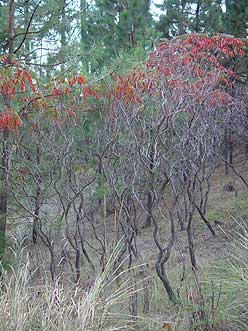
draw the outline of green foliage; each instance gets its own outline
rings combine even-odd
[[[248,19],[248,10],[247,1],[245,0],[227,0],[226,3],[226,29],[225,27],[226,32],[231,34],[237,37],[243,37],[243,38],[247,37]]]
[[[164,37],[170,38],[176,35],[181,35],[181,34],[197,32],[200,33],[211,33],[224,32],[224,23],[225,19],[224,14],[222,7],[222,1],[218,0],[213,1],[209,0],[192,1],[170,0],[165,0],[161,8],[163,12],[157,25],[159,31],[163,32]]]
[[[64,224],[65,224],[65,220],[64,217],[60,216],[58,217],[56,217],[58,218],[54,220],[50,227],[51,227],[51,230],[58,235],[62,233]]]
[[[231,216],[240,217],[241,217],[244,212],[248,209],[248,203],[246,198],[244,197],[235,197],[231,196],[230,198],[226,197],[225,201],[220,201],[220,204],[216,203],[216,207],[212,209],[207,212],[207,216],[210,221],[221,221],[225,220],[230,219]]]
[[[7,5],[6,1],[0,1],[0,19],[1,23],[0,34],[0,52],[5,52],[7,47],[7,39],[8,25],[7,16],[8,18],[7,11]]]

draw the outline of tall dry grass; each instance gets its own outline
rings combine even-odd
[[[108,262],[104,271],[95,277],[95,281],[87,288],[82,284],[64,284],[58,279],[52,283],[46,275],[38,284],[33,281],[35,272],[31,274],[29,264],[29,258],[24,255],[25,249],[21,249],[13,252],[13,257],[12,266],[8,272],[3,270],[1,282],[0,305],[0,331],[77,331],[132,330],[136,319],[128,315],[128,304],[135,291],[139,291],[140,289],[133,289],[132,282],[130,282],[126,271],[120,273],[118,282],[115,270],[113,270],[114,263],[118,255],[119,246],[117,247],[110,256]]]
[[[246,221],[240,221],[229,239],[233,253],[227,260],[221,260],[210,268],[208,266],[194,275],[189,272],[184,283],[184,287],[181,292],[181,304],[176,306],[169,306],[167,300],[161,302],[160,313],[151,307],[151,316],[130,316],[130,303],[135,294],[143,290],[137,278],[134,283],[135,267],[132,272],[121,267],[118,273],[114,268],[121,248],[118,244],[110,256],[105,270],[97,275],[90,287],[83,283],[74,284],[67,282],[61,277],[52,282],[44,269],[44,277],[37,280],[35,271],[31,272],[29,258],[26,254],[24,249],[16,248],[13,252],[11,266],[8,271],[2,270],[0,285],[0,331],[115,331],[120,330],[131,331],[135,330],[156,331],[165,330],[176,331],[237,331],[248,331],[248,226]],[[165,294],[161,289],[160,294],[164,299]],[[139,300],[143,296],[139,294]],[[154,305],[153,299],[150,303]]]
[[[236,223],[228,233],[225,233],[230,245],[229,251],[231,252],[226,259],[220,260],[212,266],[204,271],[201,280],[197,282],[198,300],[201,304],[197,304],[197,310],[194,306],[194,310],[202,311],[206,318],[206,323],[196,323],[196,330],[203,331],[207,330],[220,331],[248,331],[248,220],[237,220],[233,218],[234,224]]]

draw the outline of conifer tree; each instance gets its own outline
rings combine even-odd
[[[246,0],[226,0],[226,26],[225,28],[226,32],[231,34],[235,36],[236,37],[247,37],[248,21],[248,5]]]

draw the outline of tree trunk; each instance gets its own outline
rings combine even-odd
[[[2,156],[2,169],[1,182],[2,188],[1,186],[0,200],[1,198],[0,205],[0,258],[1,258],[4,252],[5,241],[6,231],[7,209],[8,205],[8,190],[9,182],[8,178],[9,164],[9,133],[6,127],[3,131],[3,136],[2,149],[3,147]]]
[[[65,63],[64,48],[66,45],[66,12],[65,14],[66,6],[66,0],[62,0],[61,6],[61,18],[62,24],[60,40],[61,44],[61,52],[62,56],[61,61],[62,62],[61,67],[61,72],[64,77],[65,73]]]
[[[198,0],[197,3],[195,18],[195,32],[198,33],[200,29],[200,8],[201,6],[200,2],[202,1]]]
[[[90,72],[89,57],[90,56],[85,55],[84,52],[88,52],[87,48],[88,44],[88,36],[87,17],[87,4],[86,0],[80,0],[80,26],[81,24],[80,29],[81,44],[83,56],[82,59],[82,63],[85,68],[86,72],[88,73]]]
[[[35,206],[34,212],[35,216],[33,221],[33,225],[32,238],[34,244],[36,244],[39,232],[39,220],[40,206],[40,202],[41,190],[40,186],[41,182],[40,178],[38,178],[39,185],[36,190],[35,202]],[[38,144],[37,143],[36,150],[36,159],[37,167],[40,168],[40,149]]]
[[[156,220],[153,216],[152,218],[153,230],[153,236],[154,242],[158,249],[159,249],[159,253],[155,264],[155,268],[158,276],[162,282],[165,289],[167,293],[169,298],[174,304],[178,302],[177,298],[171,285],[166,273],[165,269],[165,265],[168,260],[170,256],[171,251],[174,244],[175,238],[175,229],[173,216],[171,212],[170,213],[171,233],[171,237],[167,247],[163,248],[160,241],[159,236],[158,225]]]
[[[149,191],[147,195],[147,211],[148,213],[145,225],[145,227],[150,227],[152,222],[151,218],[152,208],[152,193]]]
[[[30,40],[27,35],[27,38],[26,36],[24,44],[25,56],[25,62],[29,62],[30,46]],[[24,13],[25,21],[25,25],[27,28],[29,21],[29,7],[30,3],[29,1],[25,1],[24,6]]]
[[[230,165],[233,165],[233,147],[232,136],[230,132],[225,138],[225,146],[224,155],[225,159],[227,162],[225,164],[225,174],[226,176],[230,174]]]
[[[147,213],[148,213],[146,221],[145,227],[150,227],[152,223],[152,218],[151,213],[152,215],[153,201],[153,196],[152,191],[153,193],[154,179],[154,175],[153,171],[154,165],[154,144],[152,141],[151,149],[149,153],[149,189],[147,195]],[[153,132],[151,129],[151,137],[153,136]]]
[[[178,300],[177,299],[169,281],[166,274],[164,265],[163,256],[164,255],[160,254],[156,263],[155,266],[156,271],[158,276],[162,282],[165,289],[167,293],[169,298],[173,303],[177,303]]]
[[[193,270],[196,271],[197,269],[196,256],[195,254],[194,243],[192,229],[192,220],[191,218],[188,222],[187,231],[188,240],[191,263]]]
[[[15,5],[15,1],[13,0],[9,0],[9,11],[8,16],[9,14],[8,20],[9,18],[8,38],[8,51],[10,56],[13,54],[14,50],[14,34],[15,36],[14,29],[14,23]]]

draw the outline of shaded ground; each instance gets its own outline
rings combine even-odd
[[[211,178],[211,190],[209,196],[207,217],[216,231],[217,236],[213,237],[203,221],[196,215],[193,226],[194,230],[194,238],[195,248],[199,269],[205,271],[215,263],[222,262],[229,257],[233,250],[230,244],[230,234],[234,233],[237,226],[236,220],[247,220],[248,202],[247,195],[248,189],[236,175],[231,170],[229,175],[225,177],[225,168],[222,163],[215,171]],[[138,211],[137,224],[139,224],[139,233],[137,237],[137,246],[139,251],[146,266],[147,273],[151,277],[150,286],[150,291],[152,306],[150,313],[151,316],[162,323],[165,319],[165,311],[169,320],[175,320],[175,312],[168,302],[167,297],[161,283],[156,276],[154,265],[158,252],[152,237],[152,228],[143,228],[146,216],[140,207]],[[166,265],[166,269],[169,278],[174,288],[177,288],[183,269],[183,258],[185,262],[186,270],[190,271],[190,264],[186,232],[178,229],[177,234],[177,240],[171,254],[171,257]],[[48,249],[41,243],[34,245],[28,243],[28,248],[30,259],[34,269],[40,265],[45,265],[36,274],[37,279],[44,276],[46,272],[49,276],[49,269],[50,257]],[[114,215],[110,215],[104,221],[101,217],[96,225],[96,232],[100,239],[104,240],[104,233],[106,233],[106,240],[110,249],[114,247],[114,245],[117,241],[117,223]],[[86,242],[85,246],[94,264],[97,265],[99,257],[93,249],[100,249],[99,241],[96,241],[94,233],[90,224],[86,224],[85,230]],[[84,257],[81,271],[82,283],[90,282],[94,277],[93,273]],[[75,259],[75,252],[69,245],[67,248],[67,262],[71,260],[72,268],[69,263],[59,267],[66,272],[71,273]],[[248,172],[247,165],[243,164],[243,155],[239,154],[235,159],[235,166],[238,171],[243,171],[244,176],[248,176]],[[164,242],[167,243],[169,239],[170,233],[169,225],[163,220],[163,226],[160,235]],[[61,241],[58,235],[54,240],[56,248],[57,258],[57,262],[59,262],[61,249]],[[230,185],[235,189],[231,191],[226,190],[226,185]],[[140,276],[136,274],[138,281]]]

